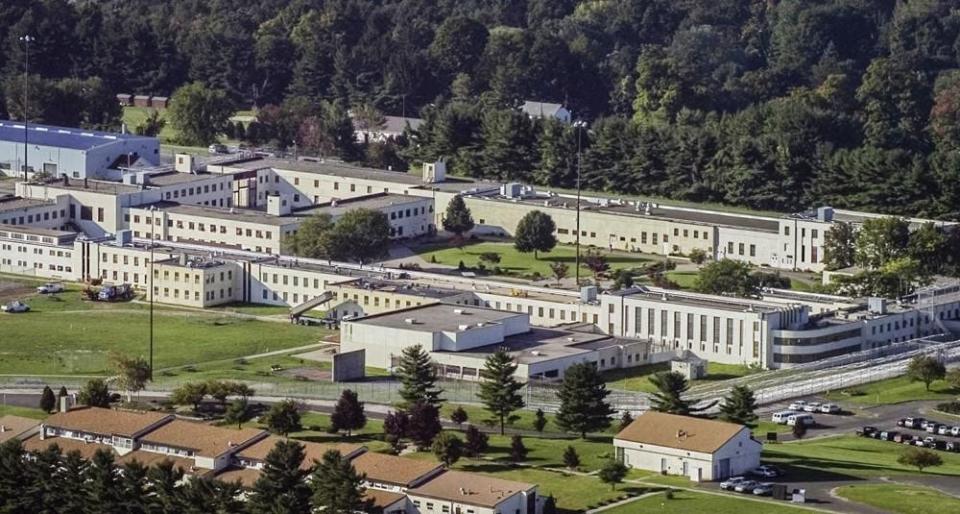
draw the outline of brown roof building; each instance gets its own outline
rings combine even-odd
[[[517,512],[534,514],[535,509],[528,509],[536,503],[536,485],[527,483],[505,480],[484,475],[457,471],[447,471],[415,488],[406,492],[415,503],[429,499],[452,503],[451,512],[456,512],[456,505],[464,505],[482,507],[499,510],[503,512]]]
[[[141,447],[145,451],[185,457],[193,457],[197,468],[218,470],[230,465],[230,458],[238,451],[268,435],[265,431],[249,428],[239,430],[177,419],[170,422],[147,434],[142,438]]]
[[[57,413],[46,419],[43,423],[42,437],[55,436],[82,439],[101,439],[117,437],[124,439],[137,439],[147,432],[173,420],[173,416],[168,414],[153,412],[128,411],[91,407],[80,407]]]
[[[330,450],[335,450],[348,459],[356,456],[366,451],[366,448],[360,445],[345,443],[335,443],[327,444],[304,441],[297,441],[304,447],[305,457],[300,469],[308,469],[313,467],[314,461],[320,461],[325,453]],[[271,435],[256,442],[237,453],[238,458],[244,466],[256,467],[262,464],[271,450],[275,447],[278,442],[283,441],[281,437]]]
[[[685,475],[695,481],[708,480],[721,480],[733,475],[741,474],[759,465],[762,444],[753,439],[749,429],[742,425],[694,417],[647,411],[638,417],[614,438],[617,459],[629,466],[669,474]]]
[[[369,501],[369,512],[373,512],[387,514],[392,514],[396,513],[401,514],[405,513],[406,501],[406,495],[401,493],[392,492],[379,489],[369,488],[364,491],[364,499]]]
[[[14,438],[25,439],[39,431],[40,424],[39,420],[13,415],[0,416],[0,444]]]
[[[81,457],[88,460],[93,458],[94,454],[99,450],[103,450],[114,453],[115,451],[112,445],[93,442],[88,442],[81,440],[62,437],[51,437],[41,438],[37,434],[24,440],[23,446],[26,451],[37,452],[42,452],[47,450],[54,445],[58,446],[64,455],[76,451],[80,452]]]
[[[369,483],[403,488],[414,487],[421,483],[426,479],[433,476],[442,471],[442,467],[439,463],[399,457],[371,452],[367,452],[353,459],[352,463],[358,474],[365,474]]]

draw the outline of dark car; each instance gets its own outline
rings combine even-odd
[[[857,434],[866,437],[873,437],[876,432],[877,434],[878,428],[871,426],[864,426]]]

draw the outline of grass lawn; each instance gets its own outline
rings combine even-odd
[[[0,405],[0,416],[7,415],[12,415],[41,420],[47,418],[48,414],[37,408],[32,408],[7,405]],[[37,401],[39,402],[39,397]]]
[[[763,453],[764,459],[783,465],[792,479],[801,480],[826,480],[843,479],[851,477],[862,478],[873,478],[881,476],[908,475],[921,475],[914,467],[907,467],[897,463],[897,459],[906,446],[890,442],[852,436],[829,437],[800,442],[766,446]],[[960,476],[960,455],[944,452],[936,452],[943,460],[943,465],[925,470],[922,475],[939,475]]]
[[[108,354],[112,351],[133,355],[147,355],[149,339],[149,317],[147,305],[132,303],[101,303],[81,300],[78,285],[69,285],[67,292],[53,296],[30,295],[21,296],[31,307],[31,313],[1,316],[3,335],[0,345],[0,374],[57,374],[66,375],[101,374],[106,371]],[[214,361],[228,360],[247,355],[301,346],[318,342],[330,332],[316,328],[280,323],[241,319],[220,314],[160,307],[155,309],[154,335],[155,365],[158,369]]]
[[[330,443],[345,442],[363,445],[370,451],[383,452],[389,450],[389,445],[382,440],[383,428],[382,421],[368,418],[366,425],[363,429],[353,432],[350,437],[340,434],[329,434],[326,429],[330,426],[330,416],[324,413],[312,412],[302,413],[301,423],[305,430],[289,434],[291,438],[306,441],[321,443]],[[257,423],[251,423],[247,425],[262,428],[266,427]]]
[[[280,316],[287,317],[290,311],[290,307],[258,304],[236,303],[229,304],[208,309],[218,311],[233,312],[261,316]]]
[[[666,278],[676,283],[681,289],[688,290],[694,289],[700,272],[694,271],[668,271],[666,274]]]
[[[669,371],[671,365],[667,362],[640,366],[631,368],[624,368],[603,372],[604,378],[610,388],[631,391],[654,392],[655,388],[649,380],[650,376],[661,371]],[[710,362],[708,366],[708,376],[704,379],[691,381],[691,386],[745,376],[757,370],[744,365],[721,364]]]
[[[309,370],[327,371],[331,370],[331,363],[299,359],[287,354],[248,360],[244,359],[232,359],[209,362],[161,371],[157,377],[157,382],[161,383],[166,382],[199,381],[211,379],[261,381],[287,383],[298,382],[297,373],[293,370],[305,368]],[[278,365],[281,369],[275,372],[272,367]]]
[[[546,277],[552,276],[549,265],[555,262],[563,262],[572,267],[576,259],[574,246],[557,245],[550,253],[539,253],[539,259],[535,259],[532,253],[526,254],[516,251],[512,243],[500,242],[480,242],[465,245],[461,250],[446,244],[425,246],[415,249],[424,260],[431,263],[431,257],[438,263],[456,267],[461,260],[468,267],[475,267],[481,262],[479,258],[481,254],[491,252],[500,255],[501,260],[498,265],[506,274],[526,274],[537,272]],[[644,257],[622,252],[610,252],[602,251],[612,269],[628,268],[640,265],[648,260]],[[575,271],[570,268],[568,275],[573,276]],[[586,270],[586,276],[590,276],[590,271]],[[483,264],[489,268],[492,267],[487,263]],[[582,249],[581,256],[587,251]]]
[[[844,391],[834,391],[825,396],[831,401],[841,401],[864,405],[888,404],[919,400],[953,400],[960,394],[960,390],[950,388],[944,380],[932,382],[930,391],[926,390],[924,384],[920,382],[912,382],[905,377],[894,378],[857,386],[853,386]],[[849,394],[853,391],[857,394]]]
[[[127,106],[123,108],[122,120],[127,126],[130,133],[147,118],[153,109],[142,107]],[[159,134],[159,139],[164,143],[173,141],[177,135],[176,131],[172,126],[168,119],[166,124]],[[161,119],[167,119],[167,110],[159,110]]]
[[[730,495],[718,495],[674,490],[672,499],[667,499],[663,493],[650,496],[604,512],[610,514],[660,513],[675,514],[705,513],[716,514],[740,514],[746,512],[753,514],[797,514],[810,511],[771,501],[758,501],[745,499]]]
[[[887,512],[902,514],[944,514],[960,512],[960,499],[946,495],[934,489],[921,487],[900,485],[892,484],[851,485],[841,487],[837,490],[837,494],[852,501],[872,506]]]

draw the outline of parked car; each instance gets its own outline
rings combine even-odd
[[[808,414],[796,414],[789,417],[787,423],[788,426],[794,426],[798,424],[801,424],[805,426],[811,426],[815,424],[815,420],[812,415]]]
[[[895,431],[884,431],[880,433],[879,439],[887,441],[891,441],[895,440],[896,436],[900,434],[899,432]]]
[[[782,475],[782,470],[776,466],[768,465],[762,465],[758,467],[751,470],[750,474],[757,476],[768,478],[773,478],[778,477]]]
[[[925,425],[926,421],[924,418],[916,417],[917,418],[911,417],[907,417],[904,421],[904,426],[908,428],[912,428],[916,429],[921,428],[921,425]]]
[[[734,491],[742,493],[752,493],[753,489],[757,487],[759,484],[758,482],[751,480],[744,480],[734,486]]]
[[[893,441],[899,443],[909,444],[912,442],[913,436],[909,434],[902,433],[898,433],[893,437]]]
[[[51,294],[63,292],[64,288],[62,284],[56,283],[48,283],[41,286],[37,287],[37,292],[40,294]]]
[[[950,435],[955,436],[955,437],[960,436],[960,426],[955,426],[951,428]]]
[[[804,411],[813,413],[814,412],[820,412],[821,403],[817,402],[811,402],[806,404],[803,408]]]
[[[229,152],[226,146],[222,144],[211,144],[208,148],[208,152],[211,154],[225,154]]]
[[[828,414],[839,414],[841,411],[839,405],[827,403],[820,406],[820,412]]]
[[[938,433],[939,428],[944,425],[942,425],[934,422],[928,422],[924,430],[928,433],[934,434]]]
[[[937,434],[940,435],[952,435],[951,431],[955,427],[953,427],[946,425],[940,425],[937,429]]]
[[[859,435],[865,437],[872,437],[878,433],[878,428],[871,426],[864,426],[856,433]],[[882,432],[885,433],[887,432]]]
[[[772,494],[772,490],[773,484],[771,483],[759,483],[752,491],[753,494],[759,496],[768,496]]]
[[[772,422],[779,424],[786,424],[788,418],[792,415],[797,414],[797,411],[791,410],[786,410],[773,413],[771,418]]]
[[[953,452],[960,452],[960,442],[952,441],[948,441],[950,442],[946,442],[944,450],[948,451]]]
[[[919,425],[919,428],[926,430],[930,424],[934,424],[935,422],[931,420],[928,420],[921,418],[921,421]]]
[[[721,490],[732,490],[738,484],[746,480],[746,478],[741,476],[731,477],[726,480],[722,481],[719,485]]]
[[[907,418],[899,418],[897,422],[897,426],[904,427],[906,422]]]
[[[15,300],[4,305],[0,308],[3,312],[12,313],[24,313],[30,310],[30,306],[18,300]]]
[[[798,411],[803,411],[804,407],[806,404],[806,402],[802,400],[794,400],[788,407],[789,410]]]

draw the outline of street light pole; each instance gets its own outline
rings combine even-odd
[[[575,269],[575,285],[579,289],[580,281],[580,236],[581,232],[580,225],[581,199],[581,182],[582,148],[581,142],[582,136],[582,129],[585,124],[583,121],[577,121],[574,125],[577,131],[577,167],[576,190],[577,201],[576,202],[576,224],[575,247],[576,252]]]
[[[28,135],[29,113],[29,47],[31,42],[36,41],[31,35],[26,35],[19,38],[20,41],[24,43],[25,49],[24,86],[24,100],[23,107],[24,129],[24,180],[28,180]]]
[[[150,250],[150,263],[149,272],[150,276],[149,283],[149,380],[153,382],[154,358],[154,267],[155,227],[154,219],[156,212],[155,206],[150,206],[151,213],[150,220],[151,227]]]

